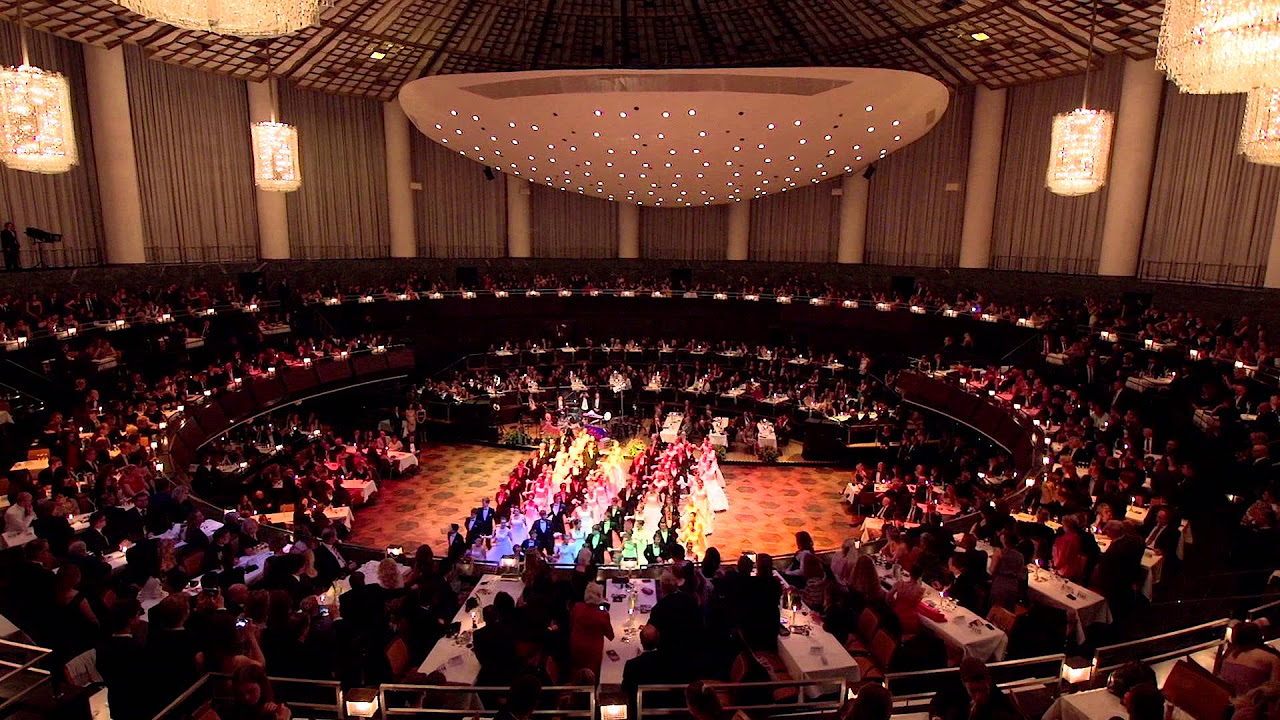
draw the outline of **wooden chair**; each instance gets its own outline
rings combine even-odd
[[[1008,635],[1011,635],[1017,620],[1017,615],[1001,606],[995,604],[990,610],[987,615],[987,620]]]
[[[193,552],[185,557],[182,561],[183,572],[190,578],[194,578],[200,575],[202,569],[205,552],[201,550]]]
[[[396,637],[387,647],[385,652],[392,678],[397,680],[403,677],[410,668],[410,661],[409,650],[403,638]]]
[[[1231,708],[1232,687],[1191,660],[1181,659],[1174,665],[1161,690],[1168,704],[1166,717],[1171,717],[1175,706],[1196,720],[1224,720]]]
[[[863,679],[869,679],[882,678],[887,673],[898,646],[897,640],[885,630],[880,630],[876,634],[871,644],[871,656],[855,656],[854,660],[858,665]]]
[[[846,649],[852,654],[870,654],[870,645],[875,636],[880,624],[880,617],[870,608],[865,606],[858,618],[856,629],[856,637],[851,637],[846,643]]]

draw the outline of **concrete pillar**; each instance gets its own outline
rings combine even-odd
[[[1280,288],[1280,212],[1277,212],[1275,218],[1271,235],[1264,282],[1264,288]]]
[[[137,264],[146,262],[144,235],[139,181],[129,105],[122,45],[109,49],[85,44],[83,48],[96,169],[102,209],[106,262],[110,264]]]
[[[624,259],[634,259],[640,257],[640,241],[639,224],[640,206],[631,202],[622,202],[619,207],[618,230],[619,240],[618,257]]]
[[[259,256],[263,259],[290,259],[289,227],[286,203],[286,193],[255,188],[259,234]],[[275,78],[259,83],[247,83],[250,123],[280,120],[273,86]],[[305,140],[300,137],[299,144]]]
[[[729,203],[729,214],[728,218],[726,260],[747,260],[749,252],[750,200],[745,200]]]
[[[986,268],[990,265],[993,227],[1007,96],[1006,89],[992,90],[978,85],[975,95],[965,194],[965,202],[960,253],[960,268]]]
[[[531,256],[530,183],[522,178],[503,173],[506,178],[507,230],[508,256],[514,258],[526,258]]]
[[[1165,75],[1156,69],[1154,61],[1126,58],[1124,62],[1122,92],[1115,125],[1099,263],[1099,275],[1132,277],[1137,274],[1143,230],[1154,164]]]
[[[409,184],[412,182],[409,121],[396,99],[384,103],[384,126],[389,218],[390,222],[390,247],[391,257],[415,257],[417,253],[412,191]]]
[[[869,180],[860,172],[845,174],[842,184],[842,193],[840,201],[840,217],[837,262],[844,264],[862,264],[865,260],[866,229],[869,192]]]

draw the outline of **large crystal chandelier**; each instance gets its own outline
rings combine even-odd
[[[1107,182],[1114,117],[1110,111],[1088,108],[1090,72],[1096,30],[1097,0],[1094,0],[1089,44],[1085,62],[1084,92],[1081,105],[1078,109],[1054,115],[1051,133],[1051,150],[1046,177],[1046,185],[1052,193],[1065,196],[1078,196],[1095,192]]]
[[[262,190],[278,192],[287,192],[296,190],[300,187],[302,179],[298,149],[298,133],[294,126],[272,120],[251,124],[252,146],[254,161],[255,184]]]
[[[1157,49],[1157,67],[1165,71],[1183,92],[1198,94],[1247,92],[1259,86],[1280,87],[1280,63],[1275,62],[1280,52],[1280,0],[1166,0]]]
[[[25,28],[19,27],[22,52],[22,65],[0,69],[0,162],[11,169],[48,174],[64,173],[78,163],[68,79],[59,73],[46,71],[29,64]]]
[[[1258,88],[1248,93],[1245,112],[1238,144],[1238,151],[1252,162],[1270,165],[1280,165],[1280,89],[1272,88]]]
[[[330,4],[325,0],[114,0],[120,5],[138,14],[181,28],[249,38],[265,38],[289,34],[319,23],[321,11]]]

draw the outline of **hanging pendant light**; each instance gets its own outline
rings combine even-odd
[[[1251,162],[1269,165],[1280,165],[1280,88],[1257,88],[1248,93],[1245,112],[1238,144],[1238,151]]]
[[[25,27],[19,25],[22,65],[0,69],[0,162],[11,169],[47,174],[63,173],[78,163],[69,82],[62,74],[43,70],[30,65]]]
[[[289,34],[319,23],[321,12],[331,4],[325,0],[114,0],[117,4],[145,17],[181,28],[249,38],[267,38]]]
[[[275,79],[268,78],[271,108],[271,119],[250,124],[255,180],[256,186],[262,190],[276,192],[290,192],[298,189],[302,182],[297,130],[294,126],[276,121],[277,101]]]
[[[1095,192],[1106,184],[1109,168],[1109,160],[1114,122],[1114,115],[1110,111],[1088,108],[1088,98],[1090,75],[1096,31],[1097,0],[1094,0],[1088,50],[1085,60],[1084,92],[1081,105],[1078,109],[1054,115],[1051,133],[1051,150],[1046,177],[1046,185],[1052,193],[1064,196],[1078,196]]]
[[[1157,65],[1184,92],[1196,94],[1239,93],[1263,86],[1280,87],[1280,63],[1275,62],[1280,53],[1280,0],[1166,0],[1157,49]]]

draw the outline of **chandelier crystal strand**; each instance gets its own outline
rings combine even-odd
[[[255,183],[260,189],[277,192],[290,192],[298,189],[302,181],[298,150],[298,136],[297,129],[290,125],[273,121],[263,121],[251,125],[252,143],[254,159]]]
[[[289,34],[319,23],[322,11],[331,5],[325,0],[114,0],[120,5],[138,14],[181,28],[249,38],[266,38]]]
[[[1053,120],[1051,139],[1052,151],[1046,177],[1047,188],[1055,194],[1066,196],[1078,196],[1095,192],[1106,183],[1114,120],[1113,114],[1109,111],[1082,107],[1069,112],[1057,114]]]
[[[1280,87],[1280,22],[1280,0],[1166,0],[1157,49],[1157,65],[1184,93],[1207,94],[1248,92],[1257,87]]]
[[[1280,165],[1280,88],[1258,88],[1248,93],[1245,112],[1238,144],[1238,152],[1244,155],[1251,162],[1269,165]]]
[[[46,71],[30,65],[26,29],[21,23],[22,12],[19,6],[19,35],[22,59],[21,66],[0,69],[0,162],[11,169],[48,174],[64,173],[79,162],[75,139],[69,81],[59,73]]]

